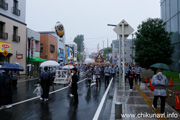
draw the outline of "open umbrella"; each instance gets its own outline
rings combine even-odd
[[[0,70],[11,70],[24,71],[24,69],[21,65],[14,63],[10,63],[6,64],[1,67],[0,66]]]
[[[71,65],[67,65],[62,68],[64,69],[69,69],[70,68],[71,69],[75,67]]]
[[[170,70],[169,66],[163,63],[157,63],[150,66],[152,68],[156,68],[159,69],[157,68],[165,70]]]
[[[52,60],[47,60],[49,61],[46,61],[40,64],[40,67],[46,67],[44,66],[50,67],[57,66],[61,65],[57,62]]]

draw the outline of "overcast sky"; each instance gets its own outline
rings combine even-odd
[[[160,18],[160,0],[27,0],[27,10],[26,19],[27,27],[33,30],[38,31],[50,31],[54,30],[54,26],[57,21],[62,22],[65,28],[66,41],[73,41],[74,37],[82,33],[85,37],[85,46],[90,52],[97,51],[98,42],[101,50],[103,48],[103,40],[105,41],[104,46],[107,47],[107,38],[109,41],[109,45],[111,44],[112,40],[116,39],[117,35],[114,32],[112,27],[107,26],[107,24],[118,24],[124,18],[136,31],[138,25],[142,23],[142,21],[150,17],[153,18]]]

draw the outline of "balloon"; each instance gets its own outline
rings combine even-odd
[[[57,22],[55,26],[55,29],[56,33],[59,37],[63,37],[64,35],[64,28],[62,24],[63,23]]]

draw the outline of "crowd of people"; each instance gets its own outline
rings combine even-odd
[[[86,80],[88,85],[91,86],[94,82],[98,87],[99,83],[100,85],[103,78],[106,86],[110,83],[109,82],[110,78],[113,78],[115,80],[119,75],[119,71],[122,76],[123,69],[121,67],[120,71],[118,65],[114,64],[101,65],[95,64],[97,65],[81,64],[82,65],[77,64],[72,66],[74,66],[74,67],[70,69],[66,69],[69,77],[69,86],[71,94],[70,93],[71,97],[74,97],[74,104],[78,104],[78,91],[77,93],[78,86],[77,82],[79,81],[81,72],[85,73]],[[17,81],[19,77],[20,76],[19,71],[12,71],[6,70],[1,73],[0,74],[0,104],[1,108],[7,108],[11,107],[12,99],[12,89],[17,89]],[[53,83],[56,74],[56,70],[65,70],[63,65],[61,64],[60,66],[52,67],[45,67],[41,68],[41,72],[38,83],[42,90],[43,91],[41,95],[40,100],[45,102],[49,100],[49,91],[50,87]],[[166,94],[165,87],[168,83],[167,77],[162,74],[162,69],[158,69],[157,74],[153,76],[152,81],[152,85],[156,85],[154,92],[154,99],[153,103],[152,108],[156,109],[157,107],[157,99],[161,97],[161,111],[163,114],[164,110],[165,102],[165,98]],[[141,73],[142,69],[138,64],[135,66],[132,64],[125,64],[125,83],[128,79],[130,88],[129,91],[133,91],[133,83],[139,81],[141,82]]]

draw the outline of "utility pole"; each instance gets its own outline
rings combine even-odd
[[[132,56],[131,55],[132,59],[132,65],[133,63],[133,51],[134,47],[133,46],[134,46],[133,42],[133,38],[134,34],[132,34]]]
[[[109,45],[108,37],[107,40],[107,49]]]
[[[103,41],[103,56],[104,54],[104,39]]]
[[[98,42],[97,48],[97,52],[99,52],[99,44]]]

